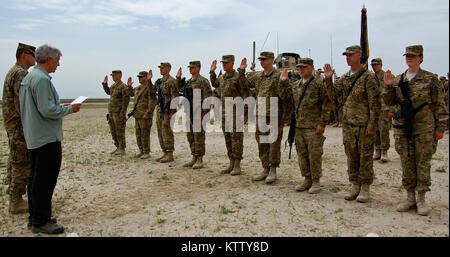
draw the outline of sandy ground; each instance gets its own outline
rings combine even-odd
[[[186,169],[181,166],[191,158],[185,134],[175,133],[175,162],[171,164],[159,164],[153,160],[162,155],[157,139],[156,124],[152,127],[151,140],[152,160],[141,160],[133,157],[137,152],[133,118],[127,122],[127,156],[116,157],[109,154],[114,148],[105,117],[106,109],[101,105],[82,108],[80,113],[66,117],[64,122],[63,163],[53,198],[53,214],[66,229],[66,234],[75,233],[80,236],[309,236],[364,236],[371,232],[383,236],[449,236],[449,190],[448,159],[449,155],[448,134],[440,141],[431,166],[432,182],[431,193],[427,194],[428,203],[433,209],[429,217],[421,217],[411,210],[408,214],[395,212],[396,204],[406,196],[401,184],[401,170],[399,158],[393,147],[393,138],[391,133],[390,163],[373,162],[376,178],[371,189],[371,201],[365,204],[345,201],[344,196],[350,188],[346,171],[346,158],[343,150],[341,128],[327,127],[323,159],[322,192],[317,195],[310,195],[306,192],[295,192],[294,187],[302,180],[296,156],[288,161],[288,150],[282,152],[282,162],[278,174],[278,181],[273,185],[251,181],[251,177],[261,171],[256,142],[253,133],[245,133],[244,145],[243,175],[235,177],[220,174],[219,170],[227,166],[226,150],[222,133],[207,133],[206,167],[199,170]],[[9,215],[6,191],[6,164],[8,151],[6,133],[1,126],[0,133],[0,236],[35,236],[26,227],[27,215]],[[282,141],[287,137],[287,127]]]

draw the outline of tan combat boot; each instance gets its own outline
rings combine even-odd
[[[350,192],[346,197],[345,195],[345,200],[351,201],[355,200],[358,196],[360,192],[361,186],[360,184],[353,184],[352,190]]]
[[[173,156],[173,152],[167,152],[166,156],[162,159],[159,161],[162,163],[166,163],[173,162],[174,160]]]
[[[401,203],[400,204],[397,208],[397,211],[400,212],[407,212],[411,209],[415,209],[416,208],[416,204],[415,191],[413,190],[407,192],[407,199]]]
[[[362,183],[360,192],[356,200],[357,202],[364,203],[368,202],[370,198],[370,185],[368,184],[363,184]]]
[[[381,156],[381,150],[377,149],[373,158],[373,160],[380,160]]]
[[[389,162],[389,160],[387,154],[387,150],[382,150],[381,157],[381,161],[384,162]]]
[[[230,158],[229,161],[230,159],[229,166],[225,169],[220,171],[222,172],[219,173],[223,174],[227,174],[231,172],[234,168],[234,163],[235,163],[234,159]]]
[[[196,156],[192,156],[192,158],[190,162],[184,164],[183,167],[193,167],[193,166],[196,162],[197,161],[197,157]]]
[[[269,173],[266,179],[265,180],[266,183],[269,184],[273,183],[277,179],[276,172],[276,167],[270,167]]]
[[[417,214],[418,214],[422,216],[428,216],[431,211],[431,208],[427,206],[426,207],[425,200],[425,192],[418,192],[418,197],[416,205],[417,205]]]
[[[252,178],[254,182],[255,181],[259,181],[267,179],[266,178],[269,174],[269,168],[264,168],[264,169],[261,174],[257,176]]]
[[[114,151],[110,152],[110,154],[115,154],[118,150],[118,149],[117,147]]]
[[[145,154],[141,152],[137,154],[136,153],[135,158],[139,158]]]
[[[9,210],[10,213],[13,214],[19,214],[28,212],[28,202],[23,199],[21,195],[17,193],[14,193],[10,195]]]
[[[148,154],[142,154],[144,155],[140,156],[140,159],[149,159],[151,157],[150,154],[146,153]]]
[[[168,152],[164,152],[162,156],[156,159],[157,162],[159,162],[164,158],[166,157],[167,153]]]
[[[234,162],[234,167],[230,174],[232,176],[240,175],[242,173],[240,165],[241,160],[236,159]]]
[[[312,182],[311,177],[305,177],[304,182],[296,186],[295,190],[298,191],[303,191],[307,190],[312,186]]]
[[[317,179],[313,179],[312,184],[308,191],[309,194],[317,194],[319,193],[321,189],[320,188],[320,180],[319,178]]]
[[[202,156],[200,156],[198,157],[197,158],[195,164],[191,167],[194,169],[198,169],[203,168],[203,160]]]
[[[113,154],[118,155],[125,155],[125,149],[121,148],[120,148]]]

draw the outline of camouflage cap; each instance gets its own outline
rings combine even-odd
[[[448,79],[444,76],[442,76],[438,79],[441,80],[446,80]]]
[[[296,66],[297,67],[303,67],[312,66],[313,64],[313,60],[310,58],[301,58],[300,57],[299,62]]]
[[[382,64],[382,59],[380,58],[376,58],[371,60],[371,65],[378,65]]]
[[[29,45],[21,43],[18,43],[17,51],[22,50],[27,51],[34,54],[36,49],[36,47]]]
[[[139,72],[140,73],[136,76],[139,77],[145,77],[149,74],[148,73],[147,71],[143,71]]]
[[[122,74],[122,71],[120,70],[114,70],[111,72],[111,76],[115,75],[116,74]]]
[[[158,68],[169,67],[171,67],[171,64],[168,62],[161,62],[159,67],[158,65]]]
[[[352,45],[354,46],[347,47],[345,52],[343,52],[343,55],[350,54],[358,53],[362,53],[362,50],[360,46],[358,45]]]
[[[224,55],[222,58],[221,62],[234,62],[235,60],[235,56],[233,55]]]
[[[261,52],[259,57],[257,58],[260,59],[273,59],[274,57],[274,53],[272,52]]]
[[[414,45],[412,46],[408,46],[406,47],[406,51],[404,55],[405,55],[409,54],[419,56],[423,55],[423,46],[421,45]]]
[[[201,66],[201,62],[199,61],[191,61],[188,66],[188,68],[193,67],[200,67]]]

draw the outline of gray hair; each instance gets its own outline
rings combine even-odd
[[[47,58],[55,59],[60,56],[62,56],[62,54],[60,50],[54,47],[45,44],[41,46],[39,46],[36,50],[35,55],[37,63],[45,63],[47,60]]]

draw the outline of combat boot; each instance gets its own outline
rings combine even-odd
[[[125,149],[120,148],[113,154],[118,155],[125,155]]]
[[[264,169],[261,174],[255,177],[253,177],[253,181],[261,181],[266,179],[269,174],[269,168],[264,168]]]
[[[196,162],[197,161],[197,157],[196,156],[192,156],[192,158],[190,162],[184,164],[183,167],[193,167],[193,166]]]
[[[361,188],[361,185],[359,184],[353,184],[352,190],[350,192],[346,197],[345,195],[345,200],[351,201],[355,200],[358,196],[360,192]]]
[[[389,160],[387,154],[387,150],[382,150],[381,157],[381,161],[384,162],[389,162]]]
[[[240,175],[242,173],[240,165],[241,160],[236,159],[234,162],[234,167],[230,174],[232,176]]]
[[[21,195],[16,192],[13,192],[10,196],[9,208],[9,212],[12,214],[19,214],[28,212],[28,202],[23,199]]]
[[[368,184],[362,184],[361,186],[360,193],[357,198],[356,201],[361,203],[365,203],[369,201],[370,197],[370,185]]]
[[[234,168],[234,161],[235,163],[234,159],[230,159],[232,158],[228,159],[230,160],[229,166],[225,169],[220,171],[222,172],[219,173],[223,174],[227,174],[231,172]]]
[[[156,159],[157,162],[159,162],[164,158],[166,157],[167,153],[168,152],[164,152],[162,156]]]
[[[303,191],[307,190],[312,186],[312,182],[311,177],[305,177],[304,182],[296,186],[295,190],[298,191]]]
[[[162,163],[166,163],[173,162],[174,160],[173,156],[173,152],[167,152],[166,158],[165,156],[164,158],[159,161]]]
[[[309,194],[317,194],[319,193],[321,189],[320,188],[320,179],[313,179],[312,184],[308,191]]]
[[[398,206],[397,209],[398,212],[407,212],[411,209],[415,209],[416,208],[416,204],[415,191],[413,190],[407,192],[407,199]]]
[[[135,155],[135,158],[139,158],[143,156],[145,154],[141,152],[140,153]]]
[[[417,214],[418,214],[422,216],[428,216],[431,211],[431,208],[427,206],[426,207],[425,198],[425,192],[418,192],[418,199],[416,204],[417,206]]]
[[[200,156],[198,157],[197,158],[195,164],[191,167],[194,169],[198,169],[203,168],[203,160],[202,156]]]
[[[269,184],[273,183],[277,179],[276,172],[276,167],[270,167],[269,173],[265,180],[266,183]]]
[[[380,160],[381,156],[381,150],[377,149],[373,158],[373,160]]]
[[[144,155],[140,156],[140,159],[149,159],[151,157],[150,154],[146,153],[148,154],[142,154]]]
[[[117,147],[114,151],[110,152],[110,154],[115,154],[118,150],[118,149]]]

